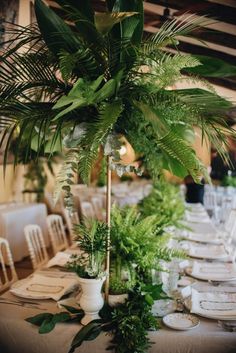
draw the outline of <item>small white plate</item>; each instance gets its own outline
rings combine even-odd
[[[164,317],[163,316],[163,321],[166,326],[173,329],[178,330],[189,330],[195,328],[200,324],[200,320],[197,317],[190,314],[178,313],[171,313],[173,314],[169,314]]]

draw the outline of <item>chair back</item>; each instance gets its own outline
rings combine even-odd
[[[46,248],[41,228],[37,225],[33,224],[34,225],[29,225],[25,226],[24,231],[25,237],[27,244],[29,252],[30,257],[32,262],[33,269],[35,270],[39,269],[45,265],[46,265],[49,260],[48,254]]]
[[[50,238],[54,254],[55,254],[59,251],[64,250],[69,247],[62,218],[60,215],[57,215],[54,214],[47,216],[47,224]]]
[[[87,219],[96,218],[95,213],[93,207],[91,203],[87,201],[82,201],[80,207],[81,205],[81,213],[84,219],[85,218],[89,218]]]
[[[68,230],[71,243],[73,243],[74,239],[74,235],[73,226],[75,224],[79,224],[80,222],[79,217],[77,211],[73,211],[71,214],[68,210],[65,209],[65,215],[64,213],[67,228]]]
[[[0,292],[1,292],[7,289],[11,286],[11,284],[18,280],[18,278],[14,265],[11,252],[8,241],[4,238],[0,238],[0,267],[1,271],[0,282]]]
[[[106,220],[105,219],[103,213],[103,199],[101,195],[101,197],[99,196],[93,196],[92,198],[91,196],[91,201],[95,214],[96,218],[100,221]]]

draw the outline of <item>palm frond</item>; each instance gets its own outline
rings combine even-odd
[[[193,14],[184,15],[174,19],[170,21],[166,21],[162,26],[158,32],[150,37],[148,41],[144,44],[145,48],[148,52],[153,51],[154,48],[162,48],[170,44],[177,45],[178,43],[178,36],[188,36],[195,30],[202,26],[208,25],[213,22],[211,21],[206,16],[198,17]]]
[[[197,157],[194,150],[182,139],[171,130],[167,135],[157,141],[157,145],[172,158],[180,163],[194,179],[196,183],[200,182],[203,176],[209,181],[209,177],[206,169]]]

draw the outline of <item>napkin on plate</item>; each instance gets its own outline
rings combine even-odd
[[[204,234],[202,233],[188,232],[188,234],[183,236],[192,241],[193,241],[205,243],[214,244],[222,244],[224,243],[223,239],[218,236],[218,234],[212,233],[206,233]]]
[[[36,299],[52,299],[56,301],[60,300],[62,296],[74,290],[78,286],[78,282],[77,278],[72,278],[71,276],[67,278],[56,278],[50,277],[50,278],[46,275],[34,273],[31,277],[29,277],[24,280],[15,283],[10,290],[10,292],[21,297]]]
[[[65,267],[65,266],[70,259],[71,255],[72,255],[71,253],[63,252],[58,252],[53,258],[48,261],[47,266],[48,267],[56,266]]]
[[[194,244],[189,244],[188,253],[189,256],[202,258],[211,259],[217,259],[221,260],[222,259],[226,259],[229,255],[224,246],[225,245],[212,245],[208,246],[204,245],[196,245],[193,243]]]
[[[208,317],[223,318],[227,317],[236,319],[236,293],[218,292],[199,292],[192,288],[191,303],[191,313],[193,313]]]
[[[193,263],[191,272],[192,276],[203,280],[220,281],[227,281],[236,279],[236,265],[231,263],[212,263],[206,262],[194,261]]]
[[[187,214],[186,213],[186,217],[185,215],[187,221],[197,223],[210,223],[211,221],[209,217],[205,215]]]

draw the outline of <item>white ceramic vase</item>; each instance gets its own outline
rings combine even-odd
[[[85,315],[81,321],[82,325],[86,325],[91,321],[100,318],[98,314],[104,304],[104,300],[101,291],[102,286],[104,281],[105,281],[105,277],[96,279],[87,279],[79,277],[79,282],[82,288],[82,294],[80,298],[79,303],[81,307],[84,311]]]

